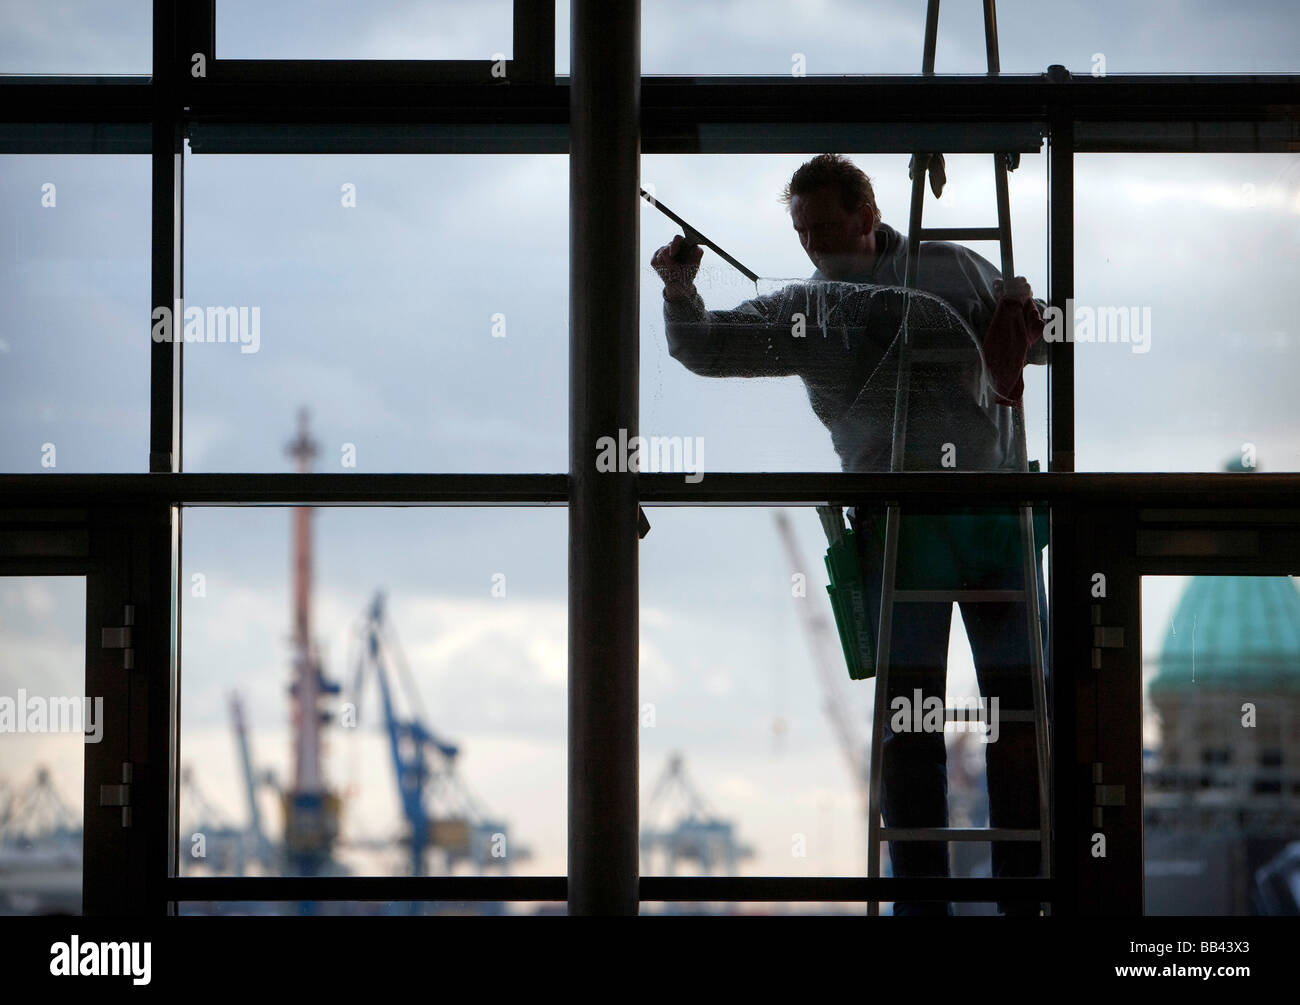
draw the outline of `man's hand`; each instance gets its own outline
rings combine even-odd
[[[1009,299],[1022,301],[1032,299],[1032,290],[1026,278],[1022,276],[1016,276],[1007,284],[1001,279],[996,279],[992,282],[995,296],[998,300]]]
[[[1024,388],[1023,373],[1031,347],[1042,339],[1045,327],[1037,305],[1032,298],[1032,291],[1025,277],[1014,277],[1009,283],[996,278],[992,285],[998,302],[983,340],[983,355],[993,387],[995,400],[1001,405],[1021,408]]]
[[[693,283],[703,256],[703,248],[699,246],[684,248],[685,240],[682,235],[677,235],[670,244],[659,248],[653,255],[651,264],[665,284],[664,297],[669,300],[683,300],[692,298],[696,292]]]

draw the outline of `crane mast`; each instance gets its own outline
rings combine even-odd
[[[325,786],[321,760],[323,727],[328,717],[322,706],[323,695],[337,693],[339,687],[324,680],[318,654],[311,637],[312,545],[312,506],[297,506],[293,515],[293,579],[292,698],[293,772],[290,786],[284,797],[285,827],[285,849],[292,874],[313,875],[326,870],[338,832],[339,798]],[[309,473],[318,447],[308,434],[308,412],[300,410],[297,437],[287,445],[287,453],[295,460],[298,473]]]
[[[800,603],[796,605],[802,626],[813,654],[813,660],[823,691],[823,709],[830,721],[862,805],[863,821],[867,819],[870,785],[869,750],[848,713],[848,703],[841,684],[841,676],[844,672],[843,661],[836,633],[831,627],[823,611],[825,604]],[[783,510],[775,510],[774,516],[791,568],[795,570],[809,570],[795,538],[788,516]]]

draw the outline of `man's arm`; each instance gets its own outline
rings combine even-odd
[[[683,240],[679,235],[672,244],[657,250],[651,264],[664,280],[664,320],[670,355],[693,372],[706,377],[767,377],[796,375],[800,373],[808,339],[793,337],[790,294],[785,291],[748,300],[731,310],[708,311],[692,282],[702,256],[702,248],[682,248]]]
[[[751,299],[730,310],[707,311],[699,292],[692,290],[688,296],[674,299],[664,296],[665,328],[670,355],[696,374],[713,377],[771,377],[797,375],[801,372],[800,360],[806,355],[798,343],[809,340],[794,338],[790,317],[781,318],[781,308],[789,299],[778,294]]]

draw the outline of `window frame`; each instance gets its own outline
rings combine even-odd
[[[1052,663],[1062,669],[1091,648],[1097,608],[1078,589],[1099,562],[1115,570],[1106,616],[1138,632],[1140,574],[1236,568],[1256,574],[1300,574],[1282,555],[1300,553],[1300,475],[1074,473],[1073,345],[1054,343],[1049,364],[1049,465],[1046,474],[714,474],[695,485],[662,473],[631,479],[631,494],[585,497],[582,473],[523,475],[184,474],[179,470],[181,341],[152,347],[149,475],[0,475],[0,528],[19,526],[30,513],[80,508],[82,527],[139,512],[129,543],[106,554],[107,579],[90,624],[119,604],[168,598],[170,618],[157,609],[137,633],[157,671],[140,682],[138,730],[131,738],[132,757],[162,769],[146,772],[135,830],[112,838],[123,859],[114,877],[87,875],[87,913],[170,915],[185,901],[291,900],[570,901],[592,911],[588,885],[601,848],[571,833],[597,794],[570,790],[570,877],[184,878],[177,876],[175,759],[178,755],[180,508],[203,505],[580,505],[616,524],[644,506],[811,505],[861,502],[942,503],[954,494],[992,504],[1042,499],[1052,508]],[[486,74],[490,61],[221,60],[214,57],[215,1],[154,0],[154,73],[146,78],[1,76],[0,152],[150,153],[153,162],[151,304],[171,304],[183,294],[183,142],[199,152],[571,152],[571,116],[588,111],[582,27],[574,17],[575,77],[554,77],[554,0],[514,0],[515,53],[504,86]],[[1072,77],[1057,67],[1039,75],[805,78],[639,77],[635,139],[643,153],[785,153],[842,145],[870,151],[1047,149],[1049,198],[1049,303],[1062,307],[1073,294],[1073,156],[1088,151],[1285,151],[1300,148],[1300,74]],[[1054,689],[1053,790],[1056,857],[1050,879],[952,879],[737,877],[638,877],[635,863],[612,881],[634,901],[855,901],[925,896],[978,901],[1019,898],[1050,901],[1056,914],[1141,912],[1141,806],[1106,810],[1120,835],[1137,836],[1136,850],[1114,855],[1103,883],[1064,837],[1096,823],[1090,780],[1076,765],[1115,760],[1106,782],[1141,787],[1140,729],[1140,655],[1134,646],[1113,656],[1114,674],[1077,674],[1076,687]],[[1226,514],[1259,532],[1250,554],[1194,550]],[[630,387],[623,362],[611,361],[602,373],[571,371],[571,377]],[[620,42],[639,47],[639,19],[633,14],[612,22]],[[636,842],[634,805],[607,823]],[[211,53],[205,80],[189,76],[189,53]],[[589,680],[594,668],[571,653],[570,683]],[[586,562],[596,545],[571,534],[571,556]],[[606,160],[615,179],[628,171],[612,143]],[[571,419],[571,443],[584,443],[592,426]],[[571,199],[571,227],[595,204]],[[87,771],[87,841],[96,813]],[[1130,709],[1096,727],[1098,708]],[[635,786],[635,761],[611,769]],[[1187,547],[1159,550],[1159,540],[1182,540]]]

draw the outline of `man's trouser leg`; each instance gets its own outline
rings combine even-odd
[[[948,825],[946,751],[942,727],[937,731],[892,729],[896,698],[906,698],[905,717],[898,725],[914,726],[924,716],[916,706],[918,690],[922,702],[933,696],[944,702],[947,655],[952,603],[909,603],[895,606],[889,657],[889,703],[886,707],[882,773],[882,814],[887,827],[944,827]],[[889,842],[892,874],[897,877],[947,877],[949,873],[947,842]],[[850,516],[858,542],[869,606],[877,627],[880,623],[883,553],[865,506]],[[898,902],[894,906],[894,914],[952,914],[949,902]],[[877,515],[883,528],[883,510]]]
[[[998,697],[998,711],[1033,710],[1032,674],[1024,603],[969,603],[959,605],[974,659],[981,694],[991,712],[991,698]],[[1037,830],[1039,822],[1035,727],[1033,722],[1016,723],[999,720],[996,740],[991,733],[985,747],[990,827]],[[992,846],[992,876],[1038,876],[1041,856],[1039,842],[995,842]],[[981,580],[964,583],[968,588],[1021,588],[1024,579],[1019,564]],[[1046,645],[1048,632],[1045,590],[1040,566],[1038,580],[1041,637]],[[1038,913],[1035,905],[997,903],[1001,913]]]

